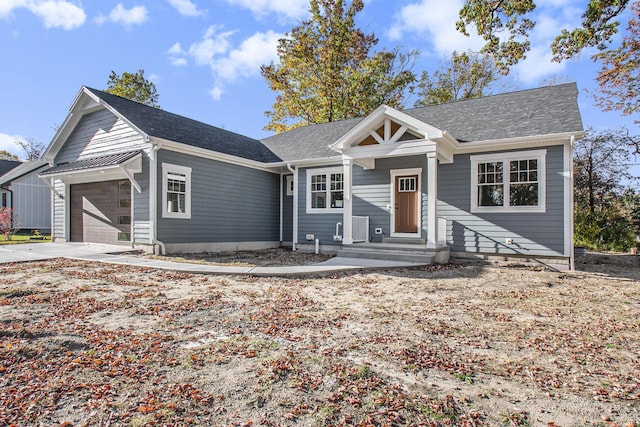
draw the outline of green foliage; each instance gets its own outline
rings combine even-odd
[[[355,15],[364,8],[363,0],[353,0],[348,6],[345,0],[310,0],[311,17],[294,28],[284,38],[280,39],[278,47],[279,63],[261,66],[261,72],[269,86],[277,95],[271,111],[264,113],[271,120],[265,128],[279,133],[300,126],[336,121],[364,115],[384,103],[396,108],[402,108],[405,90],[416,80],[410,69],[417,52],[403,54],[397,49],[390,51],[370,52],[378,41],[373,34],[366,34],[355,26]]]
[[[487,95],[488,89],[493,82],[498,79],[499,71],[496,67],[493,60],[488,56],[475,53],[470,51],[458,54],[455,50],[451,56],[443,59],[440,69],[431,74],[427,71],[423,72],[417,86],[418,99],[414,106],[421,106],[434,105],[481,97]]]
[[[554,60],[558,61],[571,58],[580,53],[584,48],[591,47],[595,47],[599,50],[605,50],[614,35],[618,32],[619,22],[615,20],[627,7],[629,0],[590,0],[585,11],[582,16],[583,19],[581,27],[570,30],[563,29],[559,36],[555,39],[551,46],[552,53],[554,54]]]
[[[109,87],[104,91],[119,96],[156,108],[160,108],[158,101],[159,96],[154,83],[148,80],[144,76],[144,70],[140,70],[136,73],[123,72],[121,76],[112,70],[107,83]]]
[[[640,2],[636,2],[631,7],[632,15],[627,24],[628,34],[623,38],[619,47],[615,49],[605,50],[594,56],[603,64],[597,79],[600,86],[600,96],[597,96],[598,105],[602,107],[605,111],[616,110],[627,116],[636,115],[640,110]],[[629,138],[629,143],[635,147],[635,153],[640,152],[638,139]],[[635,123],[640,123],[636,118]]]
[[[593,61],[598,61],[603,65],[596,79],[599,85],[600,94],[595,96],[599,106],[606,110],[616,110],[625,115],[636,115],[640,109],[640,0],[589,0],[582,16],[581,26],[570,30],[562,30],[550,46],[554,61],[558,62],[575,57],[588,48],[595,48],[596,52],[592,57]],[[458,31],[468,35],[468,28],[473,26],[486,42],[481,51],[492,56],[503,74],[507,74],[510,68],[526,57],[526,53],[530,50],[529,34],[536,24],[530,18],[536,7],[534,0],[506,0],[500,1],[466,0],[459,14],[460,18],[456,25]],[[622,38],[615,38],[620,26],[619,17],[625,15],[628,8],[630,13],[627,29],[628,33]],[[628,143],[634,147],[636,152],[640,152],[640,139],[629,139]],[[618,44],[617,48],[611,48],[611,44]]]
[[[496,65],[503,74],[507,74],[510,68],[526,56],[526,52],[530,50],[530,43],[528,39],[528,33],[535,26],[535,22],[525,16],[530,13],[536,8],[534,0],[516,0],[494,1],[489,2],[485,0],[467,0],[459,13],[460,19],[456,24],[456,29],[468,36],[467,26],[475,26],[479,35],[487,42],[481,52],[489,54],[495,59]]]
[[[635,236],[639,230],[637,221],[640,216],[640,197],[630,189],[625,187],[625,183],[633,179],[628,170],[628,164],[630,160],[630,151],[625,139],[627,134],[622,130],[596,132],[589,130],[584,138],[576,142],[574,154],[575,244],[595,250],[626,251],[635,244]]]
[[[601,211],[597,211],[592,213],[588,211],[577,211],[575,217],[575,244],[592,250],[611,251],[622,252],[627,251],[635,245],[635,235],[627,217],[618,212],[614,208]]]
[[[0,150],[0,160],[5,160],[18,161],[19,159],[17,155],[12,154],[5,150]]]

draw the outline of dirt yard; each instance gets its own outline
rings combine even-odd
[[[0,266],[0,425],[33,426],[205,425],[222,426],[480,426],[640,426],[640,257],[591,256],[583,259],[578,273],[558,273],[528,268],[459,265],[294,279],[199,275],[62,260]],[[265,254],[236,254],[233,262],[251,263]],[[277,264],[297,262],[293,255],[274,252]]]

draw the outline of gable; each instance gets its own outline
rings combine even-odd
[[[424,139],[416,133],[409,131],[400,124],[394,121],[389,121],[384,124],[373,131],[371,131],[369,136],[362,140],[357,146],[363,146],[381,144],[380,139],[383,142],[401,142]],[[391,139],[385,141],[385,131],[389,135],[391,135]],[[390,129],[386,131],[386,126]],[[373,134],[377,135],[378,137],[374,136]],[[402,129],[401,133],[398,132]]]
[[[55,164],[65,163],[95,157],[106,154],[111,154],[145,148],[147,144],[144,135],[107,109],[103,108],[82,116],[62,145],[55,158]]]

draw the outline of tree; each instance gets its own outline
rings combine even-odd
[[[487,55],[483,55],[469,51],[458,54],[455,50],[451,55],[442,60],[440,69],[432,74],[424,70],[417,85],[418,99],[414,106],[425,106],[453,102],[466,99],[478,98],[488,94],[488,88],[499,76],[499,71],[495,66],[494,61]]]
[[[595,48],[597,53],[591,59],[602,62],[602,67],[596,79],[599,84],[601,95],[597,97],[599,105],[606,110],[617,110],[626,115],[637,114],[640,103],[640,85],[639,81],[640,57],[640,0],[589,0],[583,13],[581,26],[571,30],[563,29],[551,44],[554,61],[560,62],[574,57],[587,48]],[[466,0],[459,14],[460,18],[456,25],[457,29],[468,36],[468,26],[473,26],[486,42],[482,52],[492,55],[504,74],[508,73],[510,68],[525,57],[530,48],[529,33],[535,26],[535,22],[529,18],[536,6],[533,0],[504,0],[498,1]],[[628,9],[632,13],[627,26],[628,34],[622,40],[617,48],[609,47],[618,40],[614,38],[620,27],[619,17]],[[640,139],[634,138],[629,140],[638,152]]]
[[[304,125],[330,122],[365,115],[383,103],[398,108],[403,108],[404,92],[415,79],[410,69],[417,52],[402,55],[397,49],[390,51],[370,52],[378,41],[373,34],[366,34],[355,26],[355,15],[364,8],[363,0],[352,0],[350,5],[346,6],[346,0],[310,0],[311,17],[292,29],[278,44],[279,64],[262,65],[261,72],[271,89],[278,93],[271,110],[264,113],[271,119],[265,129],[280,132]]]
[[[104,91],[106,92],[132,100],[152,107],[159,108],[158,100],[159,96],[154,83],[148,80],[144,76],[144,70],[140,70],[136,73],[123,72],[121,76],[112,71],[107,82],[108,88]]]
[[[590,129],[584,138],[576,142],[574,154],[575,235],[577,244],[595,249],[618,250],[626,250],[634,243],[635,229],[631,205],[632,199],[628,198],[626,203],[624,196],[629,190],[624,184],[633,178],[627,170],[631,155],[626,139],[626,134],[624,130],[596,132]]]
[[[19,159],[17,155],[12,154],[5,150],[0,150],[0,160],[4,160],[19,161]]]
[[[38,160],[46,149],[46,145],[44,143],[38,142],[33,138],[25,138],[27,139],[16,138],[14,141],[15,144],[22,148],[25,153],[26,160],[31,161]]]
[[[629,19],[627,27],[628,33],[622,40],[621,45],[616,49],[606,50],[596,54],[595,58],[602,62],[602,67],[596,79],[600,86],[601,95],[596,97],[599,106],[606,111],[613,110],[618,110],[624,115],[636,115],[640,110],[640,1],[631,6],[633,16]],[[640,139],[629,137],[628,142],[635,147],[635,153],[640,155]],[[638,124],[640,120],[637,119],[633,121]]]

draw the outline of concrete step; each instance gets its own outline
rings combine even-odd
[[[390,237],[384,236],[381,243],[398,244],[403,244],[422,245],[426,245],[426,239],[422,238],[397,237]]]
[[[337,255],[340,257],[366,259],[373,259],[393,261],[401,261],[427,264],[431,264],[435,262],[435,255],[433,251],[414,251],[398,249],[383,249],[364,247],[358,248],[345,248],[338,250]]]
[[[355,244],[346,246],[342,246],[344,250],[356,250],[387,251],[397,251],[417,253],[433,253],[434,250],[423,245],[411,244],[389,243],[357,243]]]

